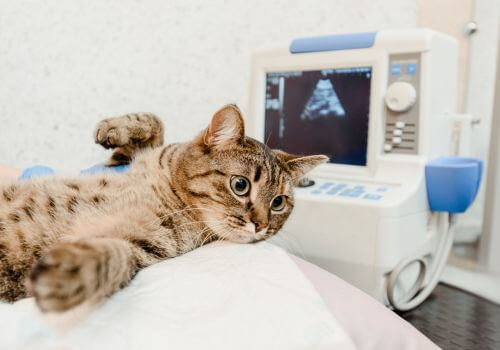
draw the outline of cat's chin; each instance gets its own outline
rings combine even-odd
[[[230,241],[234,243],[239,243],[243,244],[256,242],[257,240],[257,238],[249,233],[248,233],[244,235],[242,234],[233,234],[224,238],[225,240]]]
[[[267,228],[257,233],[253,230],[249,228],[254,226],[250,224],[246,226],[240,228],[236,228],[228,226],[212,226],[209,221],[208,225],[216,235],[220,239],[231,242],[244,244],[249,243],[254,243],[262,240],[267,232]]]
[[[230,241],[236,243],[245,244],[250,243],[254,243],[260,240],[260,238],[256,235],[255,234],[245,230],[240,230],[242,231],[234,231],[224,237],[225,240]]]

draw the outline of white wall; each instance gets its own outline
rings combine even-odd
[[[493,107],[496,76],[497,62],[500,22],[500,0],[475,0],[474,19],[478,25],[478,32],[472,36],[470,46],[471,50],[470,57],[469,75],[465,105],[465,111],[481,121],[473,127],[471,146],[472,146],[471,155],[481,159],[485,162],[485,168],[483,184],[474,204],[464,216],[463,221],[469,228],[478,227],[480,233],[482,228],[485,194],[490,188],[486,189],[488,171],[488,156],[493,116]]]
[[[496,75],[496,81],[495,102],[491,124],[491,148],[489,151],[489,162],[487,183],[488,187],[485,204],[485,215],[483,234],[480,244],[480,263],[489,270],[500,276],[500,138],[500,69],[497,67]],[[500,67],[500,55],[497,60],[497,66]],[[500,37],[497,37],[497,41],[500,46]]]
[[[488,148],[490,141],[490,131],[491,127],[496,64],[498,47],[497,43],[499,34],[500,0],[435,0],[417,0],[418,13],[417,18],[417,25],[429,27],[453,36],[459,41],[460,49],[458,95],[458,112],[469,114],[481,122],[473,127],[471,137],[471,147],[469,155],[483,160],[487,171]],[[459,224],[456,230],[456,240],[463,242],[471,242],[476,240],[481,232],[486,188],[486,170],[484,180],[476,200],[466,214],[460,216]],[[478,31],[471,35],[467,35],[464,30],[465,24],[471,21],[477,23]]]
[[[282,0],[184,1],[140,0],[76,0],[52,1],[0,0],[0,162],[21,167],[42,163],[67,171],[83,168],[104,159],[106,153],[93,144],[91,136],[95,123],[103,117],[127,112],[152,111],[161,116],[166,124],[168,141],[185,140],[207,124],[212,112],[220,105],[229,102],[238,102],[245,110],[248,96],[250,57],[255,50],[288,44],[293,37],[346,32],[369,31],[389,27],[416,26],[416,4],[414,0],[318,0],[314,1]]]

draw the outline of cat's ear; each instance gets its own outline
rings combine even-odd
[[[217,147],[234,144],[235,143],[242,143],[244,139],[244,122],[239,108],[233,104],[229,104],[218,110],[214,115],[209,126],[204,133],[203,140],[205,145]]]
[[[282,151],[274,151],[277,152],[277,157],[281,159],[284,163],[287,169],[292,175],[293,178],[297,181],[305,175],[316,167],[326,162],[330,159],[327,156],[323,155],[299,156],[290,154]]]

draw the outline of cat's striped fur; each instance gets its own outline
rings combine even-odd
[[[65,311],[85,301],[97,303],[126,285],[140,269],[162,260],[180,255],[215,239],[224,239],[244,243],[262,240],[276,233],[282,226],[293,208],[293,187],[296,181],[308,171],[328,158],[321,156],[297,157],[279,151],[271,150],[261,143],[244,135],[243,120],[237,107],[229,104],[215,114],[208,128],[202,132],[191,142],[163,146],[163,126],[158,118],[150,114],[136,114],[104,120],[98,125],[94,136],[97,143],[115,150],[109,164],[125,163],[133,159],[130,172],[126,174],[104,174],[74,178],[51,178],[13,182],[0,188],[0,299],[11,302],[33,294],[42,311]],[[233,191],[231,181],[236,175],[248,179],[250,186],[249,192],[241,196]],[[284,195],[285,207],[279,212],[271,211],[271,202],[279,195]]]

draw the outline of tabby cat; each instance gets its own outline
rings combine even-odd
[[[326,161],[327,157],[321,155],[301,157],[270,149],[262,143],[244,135],[244,123],[239,109],[234,105],[227,105],[215,113],[209,126],[190,142],[163,146],[163,124],[152,114],[132,114],[100,121],[95,132],[95,141],[105,147],[115,149],[108,165],[132,162],[128,174],[100,174],[75,178],[44,178],[15,182],[0,187],[0,300],[11,302],[33,295],[41,311],[62,312],[86,301],[95,304],[127,285],[140,269],[165,259],[175,257],[212,241],[221,239],[241,243],[256,242],[272,236],[282,227],[293,207],[293,186],[306,172]]]

